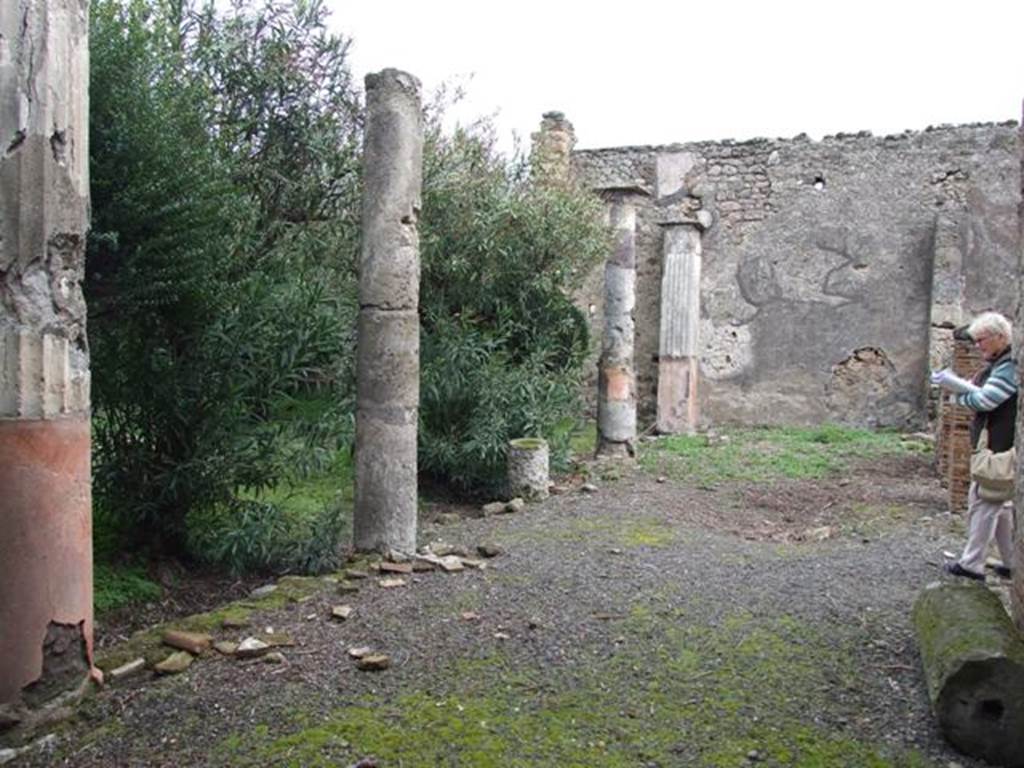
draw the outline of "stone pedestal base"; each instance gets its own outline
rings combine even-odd
[[[520,438],[509,442],[508,469],[508,492],[511,497],[519,496],[528,499],[542,499],[548,497],[549,477],[549,449],[545,440],[538,438]]]
[[[657,416],[656,429],[663,434],[691,434],[695,432],[698,424],[699,414],[697,402],[698,360],[694,358],[667,359],[663,357],[659,362]]]
[[[23,703],[30,708],[43,705],[63,692],[79,688],[92,670],[93,611],[90,449],[90,423],[88,417],[51,420],[0,420],[0,580],[0,704]]]

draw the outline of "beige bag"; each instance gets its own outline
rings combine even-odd
[[[1001,502],[1013,499],[1017,464],[1015,447],[1003,452],[993,452],[988,447],[988,434],[986,426],[979,435],[978,446],[971,457],[971,479],[977,484],[979,496],[986,501]]]

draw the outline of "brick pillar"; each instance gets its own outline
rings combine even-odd
[[[20,723],[27,727],[47,708],[61,704],[83,689],[92,670],[92,561],[89,380],[86,309],[81,289],[88,218],[88,0],[4,0],[0,7],[0,411],[0,736]]]
[[[355,476],[354,543],[356,550],[409,554],[415,552],[417,503],[417,436],[419,393],[419,252],[418,223],[421,201],[423,133],[419,81],[407,73],[388,69],[366,77],[367,115],[364,154],[364,180],[359,295]]]
[[[571,153],[576,143],[576,139],[573,126],[562,113],[553,111],[543,114],[540,130],[531,135],[531,177],[537,183],[559,185],[564,185],[570,182],[570,167]]]

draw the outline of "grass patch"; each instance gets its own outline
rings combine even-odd
[[[817,427],[781,427],[725,430],[719,440],[711,444],[705,435],[684,435],[664,437],[648,445],[639,463],[645,470],[702,485],[711,485],[731,481],[768,482],[779,479],[815,479],[838,473],[847,467],[851,459],[871,458],[920,452],[919,444],[902,440],[898,433],[881,432],[830,425]]]
[[[648,764],[710,767],[743,765],[753,749],[765,765],[862,768],[919,768],[929,764],[921,754],[867,741],[812,719],[808,713],[837,713],[856,718],[856,711],[846,711],[834,701],[835,691],[860,685],[850,638],[827,637],[789,615],[764,620],[739,612],[715,627],[672,622],[641,612],[632,614],[619,626],[626,639],[608,656],[589,657],[587,664],[545,666],[496,653],[484,659],[456,659],[435,678],[443,682],[429,692],[410,687],[384,699],[368,696],[323,716],[297,712],[287,730],[237,733],[227,737],[214,753],[219,762],[236,765],[335,766],[372,754],[387,766],[516,766],[553,765],[622,768]]]
[[[148,578],[144,569],[136,565],[118,565],[110,563],[98,562],[94,564],[93,576],[94,592],[94,609],[97,615],[128,605],[153,601],[161,598],[162,590],[159,585]]]

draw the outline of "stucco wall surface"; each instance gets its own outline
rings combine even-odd
[[[928,366],[941,360],[943,342],[952,327],[980,309],[995,308],[1012,316],[1016,306],[1015,280],[1019,248],[1017,210],[1020,193],[1020,150],[1016,123],[943,127],[883,137],[864,133],[811,140],[804,137],[575,151],[572,156],[574,177],[590,190],[633,187],[649,192],[637,194],[637,262],[636,359],[641,421],[652,421],[656,399],[663,227],[669,211],[711,216],[702,237],[699,399],[703,423],[817,423],[830,421],[869,426],[920,427],[926,419]],[[595,336],[599,338],[602,319],[600,276],[587,280],[579,301],[589,308]]]

